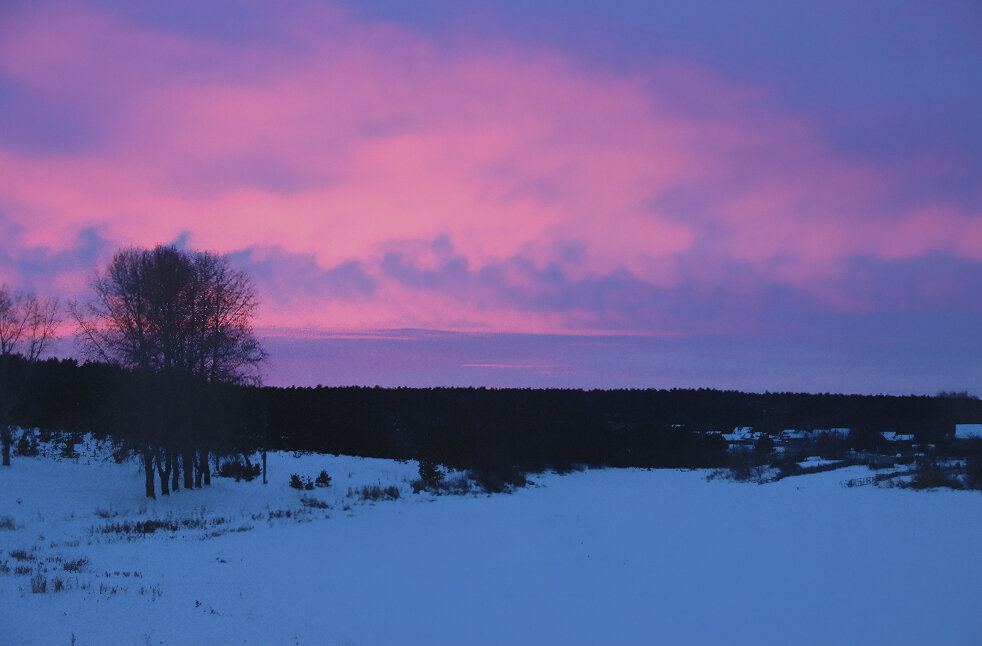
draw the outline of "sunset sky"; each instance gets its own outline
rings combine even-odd
[[[749,1],[382,1],[6,1],[0,2],[0,282],[64,299],[85,295],[88,278],[122,246],[169,243],[222,253],[253,277],[263,302],[257,324],[271,354],[268,384],[459,385],[587,387],[716,387],[748,390],[933,394],[942,389],[982,393],[982,8],[977,0]]]

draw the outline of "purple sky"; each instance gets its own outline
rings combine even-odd
[[[299,1],[286,10],[259,1],[81,2],[5,2],[0,9],[0,281],[62,299],[85,295],[87,277],[122,246],[172,243],[224,253],[253,276],[264,303],[258,323],[271,351],[268,383],[597,387],[685,387],[932,394],[942,389],[982,393],[982,7],[975,1],[761,2],[631,2]]]

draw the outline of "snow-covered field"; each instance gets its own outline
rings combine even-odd
[[[0,479],[0,644],[670,644],[978,644],[982,631],[982,499],[980,493],[841,487],[841,481],[870,475],[859,466],[760,485],[706,479],[706,471],[603,470],[534,476],[535,485],[509,495],[442,497],[410,492],[416,464],[349,457],[270,455],[271,484],[215,478],[211,487],[146,501],[137,465],[108,462],[97,456],[71,460],[16,458]],[[314,478],[323,468],[333,477],[332,486],[301,493],[286,486],[291,472]],[[356,489],[371,484],[399,487],[399,500],[361,501]],[[161,520],[180,526],[145,535],[124,531],[138,521]]]

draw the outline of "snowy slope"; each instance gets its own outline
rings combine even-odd
[[[148,501],[141,497],[142,476],[135,464],[118,465],[96,459],[15,458],[13,468],[0,470],[0,522],[11,517],[15,529],[0,529],[0,559],[11,571],[0,575],[0,644],[78,644],[645,644],[658,643],[971,644],[982,634],[982,564],[977,537],[982,536],[982,497],[978,493],[842,487],[840,481],[868,475],[859,467],[757,485],[706,480],[704,472],[609,470],[533,477],[537,485],[509,495],[448,497],[412,494],[407,482],[416,476],[416,464],[346,457],[270,455],[271,484],[214,479],[212,487]],[[148,518],[188,524],[177,531],[161,530],[145,536],[103,530]],[[286,486],[291,472],[314,477],[323,468],[333,476],[332,487],[299,493]],[[365,484],[400,487],[400,500],[369,503],[347,493]],[[48,591],[32,594],[30,577],[43,568]],[[300,502],[306,494],[330,505],[329,509]],[[85,558],[80,572],[65,571],[63,564]],[[55,577],[68,588],[54,593]],[[31,568],[30,574],[15,574],[16,566]]]

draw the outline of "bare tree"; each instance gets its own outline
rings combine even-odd
[[[31,293],[12,292],[7,284],[1,284],[0,289],[0,441],[2,445],[2,466],[10,466],[10,451],[12,443],[11,419],[14,409],[23,397],[24,387],[31,374],[31,369],[49,347],[54,338],[60,321],[58,301],[52,298],[40,298]],[[14,384],[11,375],[14,355],[20,355],[25,365],[25,373],[19,383]]]
[[[204,471],[205,483],[209,482],[207,430],[202,423],[208,399],[201,394],[209,384],[260,384],[260,367],[266,355],[251,327],[259,303],[248,275],[233,268],[224,257],[208,253],[181,250],[173,246],[159,246],[153,249],[132,248],[118,252],[104,272],[95,275],[91,283],[93,295],[88,301],[71,305],[81,340],[91,356],[132,369],[145,384],[142,399],[171,398],[170,416],[145,419],[140,448],[147,474],[147,497],[155,497],[153,466],[156,462],[165,495],[169,476],[176,490],[178,464],[184,468],[184,488],[194,487],[193,470]]]

